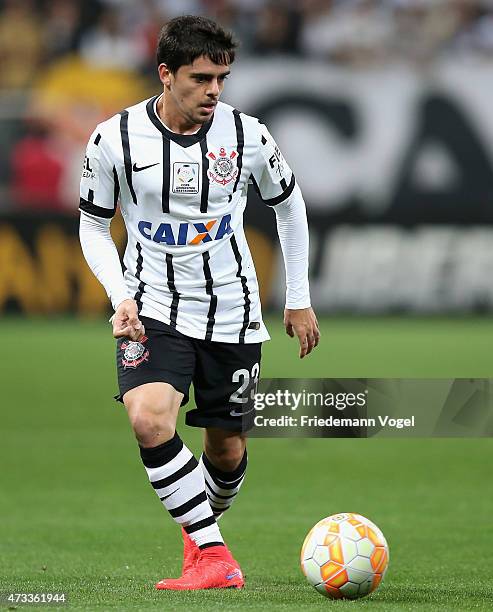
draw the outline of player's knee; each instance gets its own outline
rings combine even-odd
[[[175,425],[161,416],[159,417],[152,413],[141,411],[131,417],[130,421],[136,438],[141,446],[149,447],[164,443],[173,437],[175,432]]]
[[[230,446],[227,445],[219,447],[206,446],[205,453],[214,466],[223,471],[228,472],[234,471],[240,463],[243,457],[244,451],[244,447],[239,445]]]
[[[140,445],[145,446],[154,446],[163,443],[172,438],[175,432],[175,424],[170,413],[165,406],[150,406],[144,397],[132,401],[127,407],[130,422],[135,435]]]

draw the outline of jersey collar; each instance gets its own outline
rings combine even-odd
[[[214,113],[212,116],[205,124],[203,124],[199,131],[194,134],[188,135],[177,134],[167,129],[156,113],[155,108],[155,103],[162,93],[150,99],[147,103],[146,108],[149,119],[158,130],[166,137],[183,147],[189,147],[201,141],[205,137],[211,126],[214,118]]]

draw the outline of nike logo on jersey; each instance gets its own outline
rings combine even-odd
[[[133,171],[135,172],[139,172],[147,169],[159,164],[159,162],[157,162],[152,164],[140,167],[139,168],[135,162],[133,165]]]
[[[213,219],[206,223],[199,222],[195,223],[181,223],[177,226],[170,223],[160,223],[155,230],[153,224],[148,221],[139,221],[138,228],[142,236],[157,243],[163,243],[172,246],[176,245],[181,246],[189,245],[193,246],[208,242],[222,239],[225,235],[231,234],[233,231],[230,225],[231,221],[231,214],[226,214],[220,219]]]

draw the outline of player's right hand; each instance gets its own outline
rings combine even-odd
[[[115,338],[126,337],[133,341],[140,341],[145,334],[145,328],[138,316],[138,307],[136,301],[132,299],[127,299],[120,303],[116,310],[115,314],[111,319],[113,327],[113,335]]]

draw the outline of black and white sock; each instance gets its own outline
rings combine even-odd
[[[247,453],[246,449],[240,463],[234,471],[230,472],[225,472],[215,467],[203,452],[199,462],[204,474],[208,498],[211,508],[216,520],[220,518],[225,511],[229,509],[237,495],[243,482],[245,476],[247,465]]]
[[[183,443],[176,432],[172,439],[154,448],[140,448],[140,454],[150,481],[161,501],[176,522],[182,525],[193,541],[201,548],[224,543],[207,498],[203,472],[196,459],[191,452]]]

